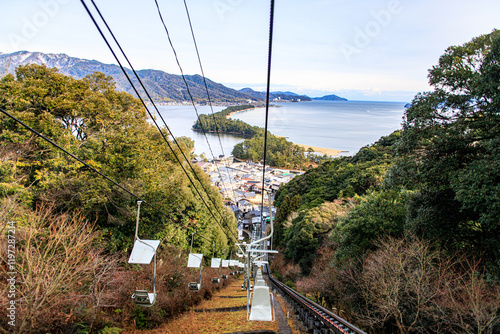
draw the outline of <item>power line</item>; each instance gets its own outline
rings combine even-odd
[[[213,212],[208,205],[193,181],[189,174],[184,167],[181,161],[173,149],[165,135],[155,120],[153,115],[149,110],[145,102],[139,93],[107,39],[84,0],[80,0],[97,29],[116,60],[131,86],[146,110],[176,159],[204,204],[220,227],[225,230],[220,221],[218,221]],[[215,209],[226,224],[226,227],[233,235],[237,240],[237,237],[233,231],[229,228],[229,224],[224,218],[218,209],[215,203],[202,183],[194,169],[185,155],[159,111],[156,105],[142,82],[112,31],[93,0],[91,0],[96,10],[125,58],[132,70],[138,81],[148,97],[171,136],[192,171],[194,176],[198,181],[212,203]]]
[[[184,0],[184,3],[189,24],[197,56],[200,67],[201,72],[207,96],[211,111],[211,113],[215,126],[217,135],[222,152],[225,157],[225,154],[221,140],[220,136],[217,122],[214,113],[212,103],[209,92],[207,83],[202,64],[201,59],[197,45],[195,36],[194,31],[190,17],[189,11],[186,0]],[[233,199],[236,204],[236,196],[234,192],[234,185],[231,177],[229,173],[229,169],[227,163],[225,163],[227,173],[231,184],[231,188],[233,195]],[[201,119],[200,122],[201,124]]]
[[[261,211],[263,214],[264,202],[264,191],[265,181],[266,161],[267,143],[268,125],[269,107],[270,87],[270,83],[272,51],[273,30],[274,14],[274,0],[271,0],[270,13],[269,39],[268,50],[268,57],[267,80],[266,95],[265,118],[264,146],[263,163],[262,188],[262,194]],[[270,201],[270,195],[268,195],[268,201]]]
[[[206,134],[206,132],[200,117],[197,109],[187,81],[186,79],[176,51],[171,39],[170,35],[165,23],[157,0],[154,0],[156,5],[159,17],[167,35],[168,40],[175,57],[178,67],[181,73],[181,76],[185,84],[187,92],[190,97],[190,99],[200,124],[203,134],[205,138],[211,154],[213,159],[224,189],[226,193],[228,193],[227,189],[222,179],[221,173],[219,168],[215,162],[215,157],[210,143]],[[207,93],[213,116],[213,108],[212,108],[207,86],[206,85],[206,81],[202,69],[202,76],[204,80]],[[196,49],[201,67],[201,62],[199,56],[197,48]],[[219,136],[219,141],[222,149],[222,144]],[[215,123],[216,126],[217,133],[218,135],[217,123]],[[233,198],[234,196],[234,192],[233,190]],[[215,121],[215,116],[214,118],[214,123]],[[191,21],[188,22],[191,24]],[[191,30],[192,33],[192,27]],[[194,33],[193,36],[194,39]]]
[[[167,144],[171,150],[181,167],[187,176],[190,182],[213,217],[223,230],[224,229],[221,223],[217,219],[203,197],[184,167],[182,163],[158,125],[136,88],[121,63],[93,16],[83,0],[81,1],[110,50],[117,61],[121,69],[140,100]],[[97,6],[93,0],[91,1],[105,25],[131,68],[138,81],[148,97],[171,136],[176,145],[191,169],[194,175],[211,201],[214,207],[223,220],[224,218],[209,195],[207,191],[185,155],[159,111],[144,85],[143,84],[121,46],[114,35],[106,21],[100,12]],[[226,220],[227,229],[230,229]],[[234,237],[234,232],[230,230]]]
[[[52,145],[65,153],[84,165],[88,168],[124,191],[138,200],[140,200],[151,207],[164,215],[170,219],[170,216],[130,191],[115,181],[98,170],[82,160],[59,145],[47,137],[31,127],[2,108],[0,108],[0,111],[20,124],[30,131],[51,144]]]

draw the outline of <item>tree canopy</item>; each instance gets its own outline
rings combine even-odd
[[[300,194],[302,204],[296,211],[301,218],[314,208],[337,199],[353,197],[360,203],[339,220],[332,234],[332,240],[336,246],[336,258],[347,260],[361,257],[376,249],[376,239],[382,237],[400,237],[412,235],[432,241],[435,246],[447,250],[452,256],[456,251],[468,250],[480,257],[490,273],[500,278],[500,200],[500,95],[500,31],[496,30],[489,34],[477,37],[461,46],[452,46],[441,56],[438,63],[429,72],[429,81],[434,90],[418,94],[405,112],[402,130],[382,138],[373,145],[365,147],[352,157],[343,157],[320,165],[295,178],[277,192],[275,205],[289,216],[290,199]],[[303,219],[296,218],[288,225],[283,225],[282,235],[293,234],[285,229],[297,232]]]
[[[414,232],[440,241],[447,246],[462,247],[466,244],[485,254],[489,258],[500,262],[500,204],[498,195],[500,191],[500,111],[500,31],[496,30],[489,34],[480,36],[461,46],[452,46],[439,58],[439,63],[429,71],[429,82],[435,90],[417,95],[405,115],[401,140],[398,149],[399,161],[391,173],[391,186],[401,185],[417,191],[410,205],[408,224]]]
[[[224,249],[236,227],[234,216],[224,206],[216,189],[210,185],[208,177],[197,166],[195,170],[201,184],[191,175],[197,187],[208,189],[208,195],[201,190],[205,200],[224,227],[219,226],[197,194],[158,131],[147,120],[146,113],[139,101],[127,93],[116,91],[111,77],[96,73],[79,80],[61,74],[56,71],[37,64],[17,67],[15,75],[7,75],[0,79],[0,106],[107,176],[158,208],[161,212],[147,206],[142,206],[140,235],[160,239],[167,239],[174,245],[186,246],[188,242],[188,231],[197,232],[196,244],[209,254],[212,249],[212,241],[216,241],[218,248]],[[0,163],[0,196],[17,196],[27,205],[34,207],[41,203],[52,203],[60,212],[83,211],[86,218],[97,223],[110,241],[107,245],[112,249],[125,249],[131,245],[130,239],[133,235],[136,206],[134,198],[29,131],[4,114],[0,114],[0,135],[2,159]],[[190,141],[180,140],[180,149],[187,153]],[[173,150],[180,156],[179,147]]]

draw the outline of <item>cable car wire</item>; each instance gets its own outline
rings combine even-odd
[[[206,132],[200,117],[196,106],[183,70],[181,65],[176,51],[172,41],[167,27],[165,23],[157,0],[154,0],[155,2],[160,20],[165,30],[167,37],[169,43],[174,55],[176,62],[181,73],[182,78],[186,87],[187,92],[198,119],[199,123],[208,146],[214,162],[216,168],[222,183],[225,193],[228,194],[228,192],[224,182],[223,182],[220,170],[215,161],[216,160],[210,143],[206,134]],[[204,75],[203,70],[201,70],[203,79],[205,83],[205,86],[212,113],[213,114],[213,110]],[[217,124],[214,116],[213,116],[221,148],[224,155],[224,153],[217,128]],[[201,67],[201,62],[198,51],[196,46],[199,62]],[[233,189],[233,198],[235,198],[234,191]],[[190,25],[192,23],[189,21]],[[232,179],[229,177],[230,181]],[[192,27],[191,30],[192,33]],[[194,33],[193,36],[194,39]]]
[[[179,164],[202,201],[220,227],[224,230],[224,228],[208,205],[178,156],[175,152],[165,135],[155,120],[152,114],[130,78],[100,27],[84,0],[80,0],[85,9],[107,45],[128,81],[149,115]],[[217,212],[226,224],[226,229],[230,231],[237,240],[237,237],[234,232],[230,228],[228,223],[221,214],[212,198],[210,197],[208,192],[201,182],[196,172],[185,155],[170,129],[161,115],[156,105],[139,77],[125,53],[118,42],[106,21],[100,12],[97,6],[93,0],[91,1],[102,20],[131,68],[138,81],[148,97],[171,136],[192,171],[194,176],[198,181]]]
[[[2,108],[0,108],[1,112],[23,126],[28,130],[46,141],[63,152],[84,165],[88,168],[116,186],[130,195],[143,202],[164,215],[170,219],[170,216],[138,196],[112,179],[101,172],[84,161],[68,151],[56,143],[52,140],[28,125],[8,112]]]
[[[269,109],[270,87],[271,66],[272,52],[273,31],[274,15],[274,0],[271,0],[270,11],[269,39],[268,48],[268,61],[267,76],[266,97],[265,116],[264,143],[263,164],[262,187],[262,192],[261,213],[263,213],[264,203],[264,191],[265,183],[266,161],[267,146],[268,128]],[[270,195],[268,195],[268,201],[270,201]]]
[[[189,24],[198,60],[207,96],[211,111],[211,113],[215,126],[218,139],[221,149],[223,155],[225,156],[224,149],[221,140],[217,121],[214,114],[213,107],[209,92],[208,87],[201,60],[192,24],[186,0],[184,0],[184,3]],[[233,195],[233,199],[236,205],[236,196],[234,192],[234,185],[232,179],[229,172],[229,168],[226,161],[225,165],[227,173],[229,178]]]

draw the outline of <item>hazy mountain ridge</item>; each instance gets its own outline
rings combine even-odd
[[[303,95],[299,95],[295,93],[291,92],[282,92],[278,91],[276,92],[270,92],[270,100],[273,101],[297,102],[304,101],[311,101],[310,97]],[[255,98],[258,98],[264,100],[266,99],[266,92],[259,92],[247,87],[239,90],[239,92],[249,95]]]
[[[98,61],[71,57],[65,54],[47,54],[40,52],[17,51],[13,53],[0,53],[0,75],[7,73],[14,73],[16,67],[32,63],[57,68],[62,73],[79,79],[96,71],[101,72],[114,78],[118,90],[125,91],[135,96],[136,95],[119,66],[111,64],[105,64]],[[182,76],[167,73],[159,70],[146,69],[136,71],[138,75],[153,99],[160,102],[183,102],[191,100]],[[260,102],[262,100],[230,88],[206,78],[211,100],[215,102],[230,102],[237,103]],[[193,99],[198,103],[208,102],[203,77],[199,75],[184,75]],[[138,89],[140,85],[130,69],[125,69]],[[141,87],[139,91],[142,97],[146,97]]]
[[[306,95],[300,95],[293,92],[287,91],[286,92],[280,91],[276,91],[274,92],[270,92],[270,100],[275,102],[279,101],[288,102],[306,102],[314,100],[337,101],[348,101],[347,99],[338,96],[334,94],[328,95],[321,97],[311,98]],[[266,98],[266,92],[259,92],[247,87],[239,90],[241,92],[251,96],[265,100]]]

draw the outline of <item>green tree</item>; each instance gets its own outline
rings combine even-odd
[[[297,218],[293,219],[291,225],[286,232],[286,245],[284,253],[286,259],[291,260],[299,264],[304,274],[308,275],[314,262],[318,248],[322,245],[327,238],[329,233],[335,228],[338,221],[346,212],[352,208],[352,202],[335,201],[337,202],[327,202],[318,207],[308,210],[301,211]]]
[[[280,188],[276,195],[275,205],[279,207],[286,196],[292,197],[298,194],[301,195],[301,209],[312,208],[320,205],[326,201],[333,201],[339,198],[347,198],[352,197],[356,194],[361,195],[365,194],[368,190],[376,190],[381,188],[387,170],[392,166],[394,160],[394,147],[401,134],[401,131],[396,131],[390,135],[383,137],[374,144],[369,146],[363,147],[354,157],[341,157],[323,163],[316,168],[310,169],[304,174],[295,178],[285,185]]]
[[[290,208],[290,197],[286,196],[281,205],[277,210],[276,216],[274,220],[274,232],[273,239],[274,247],[280,247],[284,239],[285,233],[285,227],[284,225],[291,211]]]
[[[407,208],[410,193],[408,191],[390,190],[385,191],[372,192],[360,198],[360,203],[352,210],[339,222],[338,227],[334,233],[333,240],[338,246],[336,255],[337,259],[350,259],[362,256],[369,250],[375,249],[374,240],[382,236],[400,237],[404,234]]]
[[[403,185],[408,188],[418,190],[410,206],[409,223],[413,231],[420,235],[439,240],[443,244],[452,248],[468,245],[483,253],[491,260],[500,262],[500,203],[497,198],[500,191],[500,153],[498,149],[500,142],[500,93],[498,86],[500,79],[500,31],[496,30],[489,34],[477,37],[461,46],[450,47],[439,59],[439,63],[430,70],[429,79],[435,90],[417,95],[406,112],[399,152],[401,158],[391,173],[391,186]]]
[[[157,130],[147,120],[146,113],[139,101],[126,93],[116,91],[112,79],[98,72],[79,80],[60,74],[56,70],[37,65],[27,65],[16,68],[16,75],[8,75],[0,79],[0,102],[3,108],[123,186],[160,209],[163,213],[143,205],[141,216],[140,234],[151,238],[166,239],[177,246],[187,246],[189,237],[185,227],[197,232],[200,237],[199,249],[210,255],[213,240],[220,244],[232,243],[224,233],[236,232],[236,221],[231,212],[225,208],[216,188],[211,187],[209,177],[194,165],[195,173],[202,183],[195,181],[197,187],[207,189],[208,193],[202,195],[224,227],[217,224],[173,156],[174,152],[180,157],[179,147],[170,150]],[[103,236],[110,241],[107,245],[111,249],[126,249],[131,246],[130,238],[133,234],[136,206],[135,199],[32,133],[2,113],[0,117],[0,147],[5,156],[0,163],[0,183],[1,197],[21,192],[27,204],[35,207],[40,204],[49,203],[59,212],[83,211],[85,217],[99,226]],[[180,138],[181,149],[188,150],[192,145],[192,141]],[[216,211],[221,211],[222,220]]]

